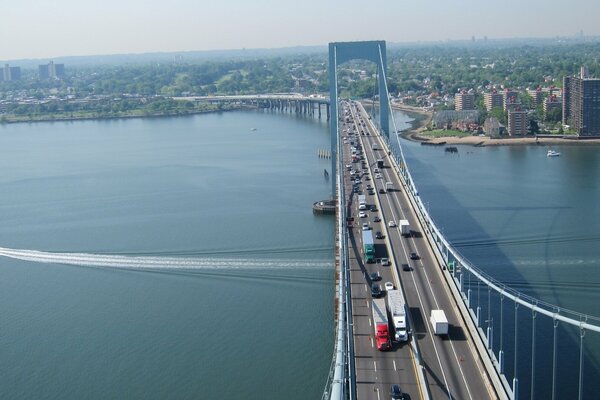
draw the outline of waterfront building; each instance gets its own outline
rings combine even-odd
[[[520,102],[518,96],[518,92],[509,90],[510,89],[506,89],[503,93],[503,99],[504,111],[513,110],[520,107]]]
[[[39,72],[39,78],[41,79],[56,78],[60,78],[64,76],[64,64],[55,64],[52,60],[47,64],[41,65],[40,64],[38,68]]]
[[[475,110],[475,95],[463,90],[455,95],[455,111]]]
[[[586,67],[582,67],[579,76],[564,77],[563,82],[563,124],[568,125],[580,136],[600,136],[600,79],[596,78],[589,78]]]
[[[556,95],[552,94],[544,100],[543,105],[544,118],[546,119],[548,117],[548,113],[552,110],[557,109],[561,109],[562,107],[562,102]]]
[[[535,108],[540,105],[542,104],[543,94],[542,89],[538,86],[537,88],[533,89],[528,89],[527,92],[532,99],[532,106]]]
[[[490,117],[485,120],[484,125],[484,131],[488,136],[492,138],[496,137],[500,137],[503,131],[504,127],[505,126],[501,125],[498,119],[494,117]]]
[[[495,90],[494,90],[490,93],[484,93],[484,101],[486,108],[487,112],[492,111],[493,108],[498,108],[496,107],[504,108],[504,99],[503,95],[499,93]]]
[[[507,129],[509,136],[522,136],[528,134],[529,124],[529,120],[527,112],[517,106],[513,109],[509,109],[508,112],[507,122],[508,120]]]

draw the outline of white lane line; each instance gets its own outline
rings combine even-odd
[[[374,371],[377,372],[377,367],[375,359],[373,362],[374,366]]]
[[[374,348],[374,344],[372,336],[370,336],[371,347]]]
[[[380,393],[379,388],[376,389],[377,395],[378,400],[380,400]]]
[[[369,291],[368,290],[366,283],[364,286],[365,292]]]
[[[371,319],[370,318],[368,319],[370,327],[372,327]]]
[[[394,371],[397,371],[397,367],[394,359],[393,362]]]

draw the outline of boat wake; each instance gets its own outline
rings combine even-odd
[[[171,257],[114,255],[87,253],[50,252],[33,250],[4,248],[0,247],[0,256],[26,261],[41,263],[62,264],[79,266],[133,269],[141,269],[146,270],[150,269],[163,270],[171,269],[190,270],[249,269],[330,269],[334,263],[325,260],[264,259],[203,257]]]

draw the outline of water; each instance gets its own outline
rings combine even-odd
[[[0,315],[0,397],[15,399],[92,399],[119,398],[138,399],[247,398],[251,399],[318,398],[322,392],[331,359],[334,335],[333,219],[312,215],[311,202],[329,197],[329,183],[322,178],[329,161],[316,158],[316,151],[329,145],[326,121],[260,112],[234,112],[177,118],[45,123],[0,126]]]
[[[432,215],[447,237],[463,255],[484,271],[509,286],[527,294],[559,306],[595,316],[600,316],[600,255],[597,250],[600,243],[600,208],[598,204],[600,189],[597,184],[600,172],[600,154],[598,146],[552,146],[562,154],[555,158],[546,158],[547,146],[461,147],[457,155],[445,153],[443,147],[429,147],[402,140],[402,145],[420,194]],[[561,398],[577,398],[580,336],[577,330],[561,326],[559,330],[558,389]],[[535,391],[537,398],[550,398],[553,329],[550,319],[537,318],[536,355],[537,363]],[[519,358],[520,393],[523,398],[529,398],[531,369],[531,312],[521,308],[519,312]],[[597,377],[600,373],[600,335],[588,331],[585,337],[584,398],[595,398],[600,388]],[[514,340],[514,306],[508,301],[505,308],[505,348],[512,348]],[[472,286],[475,302],[480,305],[487,319],[487,290]],[[495,345],[498,349],[499,299],[492,295],[492,317],[496,328]],[[514,358],[507,359],[507,372],[512,376]]]

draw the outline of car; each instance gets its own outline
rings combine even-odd
[[[381,220],[382,219],[378,216],[376,216],[373,221],[376,222],[380,222]]]
[[[375,178],[378,179],[382,179],[382,177],[380,173],[376,173]]]
[[[381,188],[379,190],[380,195],[381,194],[385,194],[385,189]]]
[[[365,178],[365,180],[370,181],[371,180],[370,176],[367,175]]]
[[[380,281],[382,279],[380,274],[379,271],[376,271],[370,274],[371,281]]]
[[[377,231],[375,235],[376,239],[383,239],[384,237],[381,231]]]
[[[418,254],[415,252],[411,252],[410,255],[410,259],[413,260],[418,260],[419,258]]]
[[[397,226],[395,222],[396,221],[391,220],[388,222],[388,226],[391,227],[395,227]]]
[[[400,387],[401,386],[397,384],[393,384],[392,386],[391,384],[390,394],[391,398],[395,400],[404,400],[404,396]]]
[[[377,207],[375,205],[371,205],[370,207],[370,211],[375,212],[377,211]]]
[[[370,195],[374,195],[374,193],[375,193],[373,189],[369,189],[371,190],[368,190],[368,194]]]
[[[392,282],[385,282],[384,286],[386,291],[394,290],[394,286]]]
[[[359,214],[359,218],[366,218],[367,216],[367,215],[364,211],[360,211]]]
[[[382,292],[381,287],[379,284],[373,284],[371,287],[371,293],[372,297],[377,298],[381,297],[382,296]]]
[[[370,225],[369,227],[368,223],[363,223],[362,228],[363,232],[364,231],[370,230]]]
[[[382,266],[389,266],[390,264],[390,262],[388,258],[382,258],[381,261]]]
[[[378,173],[379,172],[379,168],[375,168],[374,167],[373,172]]]
[[[411,271],[411,266],[410,268],[409,264],[405,263],[406,264],[402,264],[402,270],[405,271]]]

